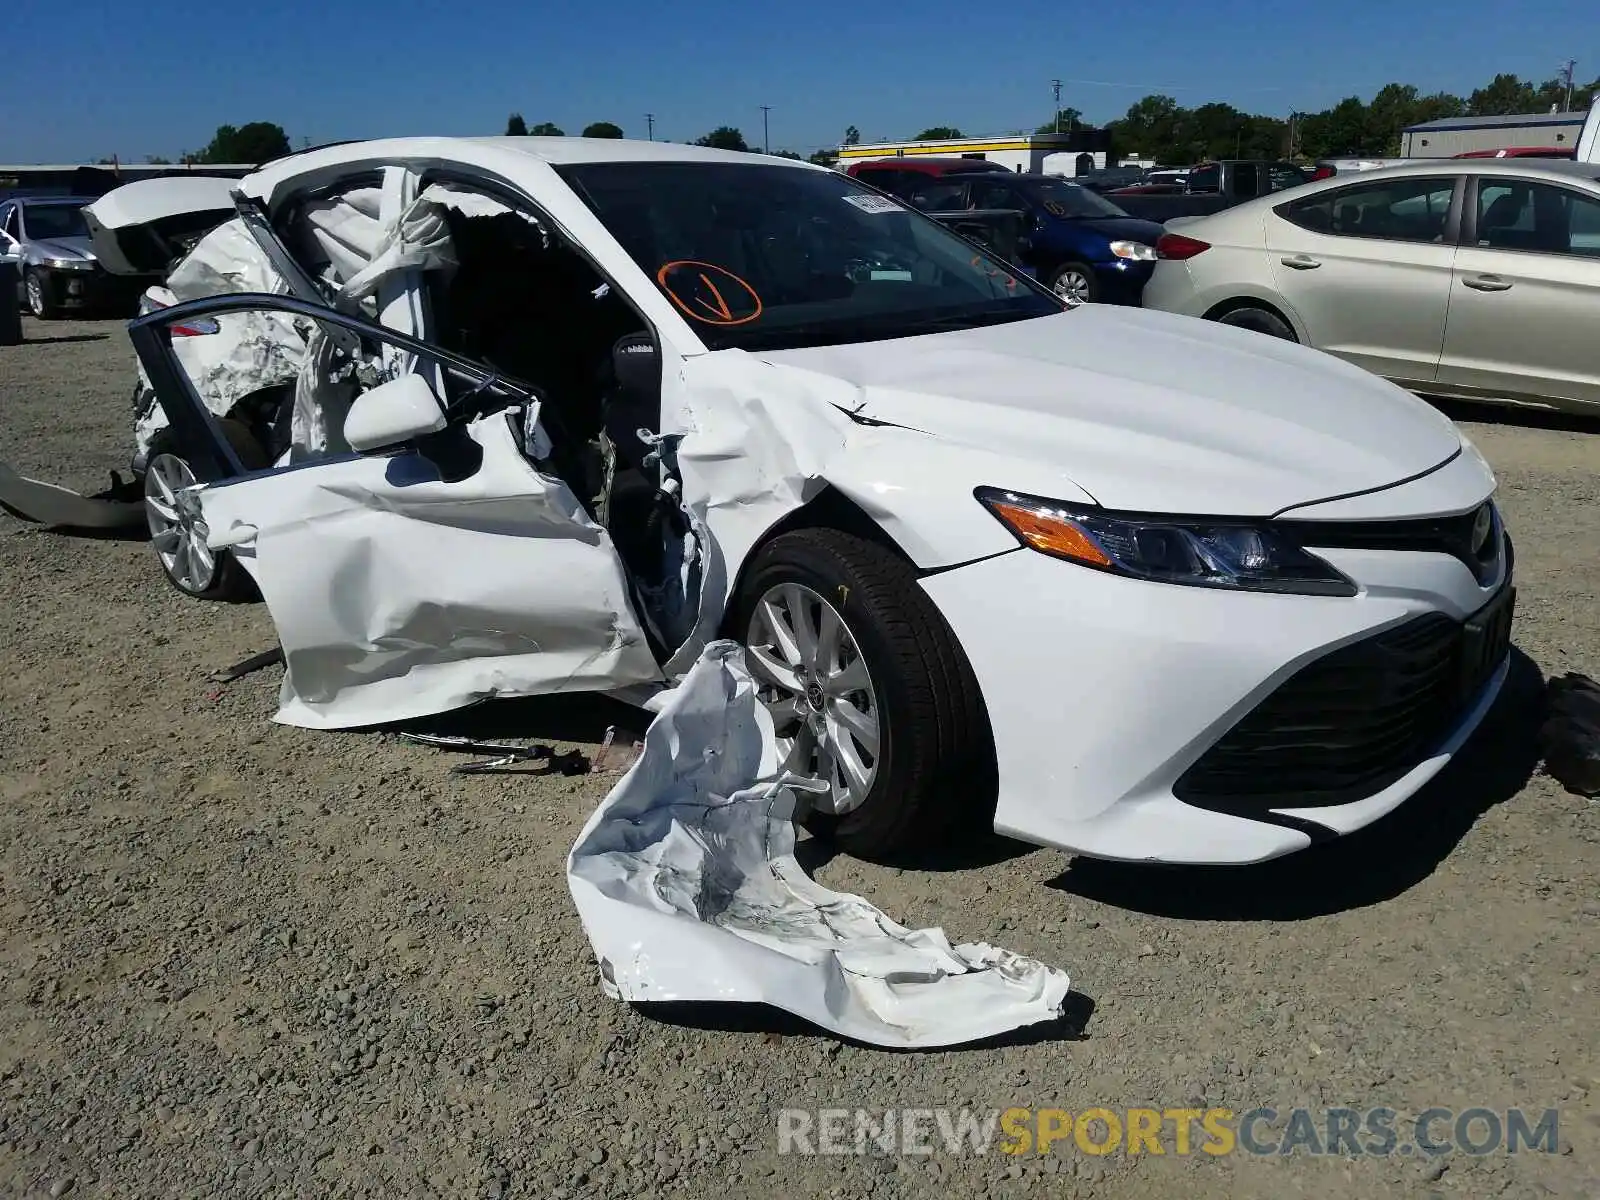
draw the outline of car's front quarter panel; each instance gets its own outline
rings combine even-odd
[[[936,571],[1017,548],[1017,540],[973,496],[979,486],[1009,487],[1074,503],[1093,503],[1062,471],[965,446],[899,425],[862,421],[850,415],[862,402],[854,385],[821,373],[767,363],[736,350],[685,358],[669,368],[664,384],[663,429],[684,434],[677,456],[687,502],[699,512],[726,566],[726,586],[733,587],[741,565],[773,528],[832,488],[879,526],[920,570]]]
[[[1486,605],[1505,584],[1504,571],[1482,585],[1464,564],[1441,553],[1341,550],[1324,553],[1361,588],[1355,598],[1248,593],[1129,580],[1023,550],[923,579],[923,586],[954,630],[974,667],[992,723],[999,769],[998,832],[1106,859],[1246,864],[1304,848],[1318,826],[1327,834],[1349,832],[1401,804],[1439,770],[1480,719],[1505,675],[1504,663],[1439,745],[1379,791],[1338,806],[1273,809],[1299,820],[1233,816],[1178,800],[1173,790],[1180,777],[1227,731],[1305,665],[1335,650],[1431,613],[1458,621]]]

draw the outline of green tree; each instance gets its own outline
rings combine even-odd
[[[1069,133],[1078,128],[1094,128],[1086,123],[1080,110],[1070,107],[1058,110],[1056,121],[1048,122],[1037,127],[1034,133],[1044,135],[1058,132]]]
[[[1303,153],[1312,158],[1382,154],[1383,146],[1373,147],[1366,107],[1359,98],[1352,96],[1344,99],[1330,109],[1306,115],[1301,125],[1300,140]]]
[[[1124,116],[1109,124],[1113,139],[1122,153],[1150,158],[1160,163],[1177,163],[1182,154],[1174,148],[1177,123],[1181,110],[1173,98],[1165,95],[1148,95],[1131,105]]]
[[[852,125],[847,127],[844,135],[843,142],[844,146],[854,146],[860,143],[860,133],[857,127]]]
[[[936,126],[924,130],[911,140],[920,141],[935,141],[961,138],[965,136],[958,128],[947,126]]]
[[[620,126],[608,121],[593,122],[584,128],[581,136],[588,138],[619,139],[624,138],[624,132]]]
[[[721,126],[695,140],[695,145],[735,151],[748,151],[749,148],[739,129],[728,126]]]
[[[779,150],[770,152],[771,156],[800,161],[803,161],[802,156],[796,152],[784,148]]]
[[[564,131],[553,123],[549,122],[542,122],[530,128],[528,133],[533,136],[543,136],[556,137],[565,136]]]
[[[155,165],[171,165],[172,159],[157,155],[146,155],[144,160],[146,164]]]
[[[1523,114],[1537,111],[1534,86],[1513,74],[1502,73],[1496,75],[1489,84],[1474,91],[1468,99],[1468,113],[1474,116]]]
[[[518,112],[514,112],[509,115],[505,132],[505,136],[528,136],[528,130],[526,122],[522,114]]]
[[[836,151],[826,148],[821,148],[809,155],[807,161],[817,165],[832,168],[837,164],[839,156]]]
[[[259,164],[288,154],[291,148],[288,138],[281,126],[267,122],[251,122],[242,126],[224,125],[218,127],[212,140],[197,157],[199,162],[211,164]]]

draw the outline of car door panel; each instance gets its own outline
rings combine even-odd
[[[1381,375],[1419,382],[1434,380],[1443,344],[1455,250],[1452,226],[1456,185],[1453,176],[1427,180],[1371,181],[1289,202],[1266,215],[1266,241],[1275,287],[1301,319],[1310,344]]]
[[[362,726],[434,713],[489,697],[607,689],[662,680],[659,665],[633,609],[629,583],[607,533],[589,517],[568,484],[528,459],[523,448],[548,444],[537,421],[538,398],[455,356],[369,323],[285,296],[225,296],[167,308],[131,323],[130,334],[164,405],[190,441],[210,441],[210,456],[185,452],[212,465],[196,495],[213,546],[229,548],[256,580],[278,632],[287,663],[278,720],[318,728]],[[383,361],[374,347],[387,342],[477,385],[512,395],[463,415],[429,447],[384,455],[342,455],[246,474],[173,358],[165,331],[173,323],[244,309],[268,309],[335,324],[366,346],[370,362]],[[519,421],[504,409],[516,399],[526,412]]]
[[[1468,393],[1530,401],[1600,406],[1600,358],[1592,345],[1600,308],[1600,198],[1555,185],[1480,176],[1466,243],[1458,249],[1439,383]],[[1489,227],[1484,221],[1508,203],[1516,210],[1510,219]]]

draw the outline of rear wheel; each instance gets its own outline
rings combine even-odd
[[[747,648],[747,661],[773,721],[788,770],[825,781],[829,791],[813,796],[807,827],[862,858],[885,858],[934,844],[964,828],[979,829],[993,819],[994,757],[988,721],[970,665],[951,631],[904,561],[877,544],[832,530],[802,530],[780,535],[759,551],[735,605],[735,630]]]
[[[241,602],[259,598],[253,581],[228,550],[214,551],[205,544],[209,533],[196,497],[188,491],[197,481],[188,461],[179,454],[176,440],[170,430],[163,430],[152,439],[144,476],[145,509],[153,547],[166,578],[177,590],[201,599]],[[246,470],[257,470],[269,465],[267,456],[253,436],[238,422],[226,419],[218,423]]]
[[[1298,341],[1292,327],[1278,315],[1261,307],[1250,305],[1234,309],[1216,318],[1220,323],[1261,333],[1291,341]]]

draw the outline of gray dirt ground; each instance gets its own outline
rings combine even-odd
[[[1069,969],[1086,1027],[1027,1031],[996,1046],[915,1055],[844,1046],[771,1017],[647,1015],[603,998],[562,874],[564,855],[607,783],[532,776],[452,777],[441,754],[385,736],[305,732],[273,724],[276,668],[213,692],[207,672],[274,644],[265,610],[191,603],[164,584],[144,543],[54,536],[0,517],[0,1193],[21,1196],[1065,1196],[1600,1196],[1600,809],[1537,775],[1529,738],[1531,676],[1600,669],[1600,427],[1473,413],[1469,431],[1496,467],[1519,549],[1518,682],[1464,759],[1396,817],[1327,851],[1244,872],[1169,872],[1108,866],[1005,845],[950,870],[898,871],[816,859],[823,882],[865,894],[898,919],[1008,946]],[[1085,1156],[778,1157],[774,1122],[780,1107],[1184,1106],[1195,1106],[1560,1108],[1560,1151],[1474,1159]],[[93,491],[127,458],[132,357],[118,322],[28,324],[29,344],[0,350],[0,457],[26,472]],[[574,702],[500,705],[436,727],[592,744],[616,710]]]

